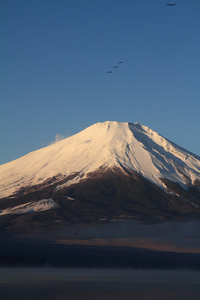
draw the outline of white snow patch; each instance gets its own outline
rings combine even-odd
[[[23,204],[10,208],[0,211],[0,215],[15,214],[22,214],[38,212],[45,211],[56,207],[57,205],[53,200],[53,199],[49,198],[51,199],[45,199],[35,202],[31,202]]]
[[[71,201],[75,201],[77,199],[67,196],[66,195],[67,200]]]
[[[76,184],[85,178],[85,176],[81,176],[79,175],[77,176],[71,180],[69,180],[65,183],[57,186],[55,189],[55,191],[57,191],[71,185]]]

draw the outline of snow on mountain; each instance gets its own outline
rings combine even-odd
[[[185,189],[188,183],[191,184],[196,180],[200,180],[200,158],[171,142],[149,128],[138,123],[112,122],[108,121],[101,123],[97,123],[74,135],[49,146],[30,153],[16,160],[0,166],[0,198],[6,197],[12,195],[22,188],[40,184],[53,177],[59,180],[73,173],[79,174],[71,181],[67,181],[66,185],[69,185],[80,180],[87,177],[89,173],[96,171],[100,168],[112,168],[117,167],[123,169],[128,169],[138,173],[161,188],[166,188],[161,179],[166,179],[181,184]]]
[[[54,199],[45,199],[35,202],[31,202],[23,204],[10,208],[0,211],[0,215],[15,214],[33,213],[34,212],[45,211],[53,208],[57,206],[57,204],[52,200]]]

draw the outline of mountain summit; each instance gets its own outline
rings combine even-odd
[[[184,201],[184,206],[189,206],[189,212],[194,207],[199,208],[200,192],[200,158],[166,139],[151,129],[138,123],[114,122],[107,121],[102,123],[96,123],[77,134],[46,147],[30,153],[16,160],[0,166],[0,204],[7,200],[7,205],[13,198],[21,204],[26,203],[28,198],[34,201],[41,200],[45,197],[56,200],[56,197],[66,197],[83,201],[99,201],[103,203],[106,199],[109,206],[114,199],[125,199],[133,204],[135,201],[141,205],[145,205],[142,201],[160,201],[161,206],[174,199],[174,203]],[[176,211],[176,203],[173,207]]]

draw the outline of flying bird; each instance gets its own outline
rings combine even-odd
[[[115,69],[119,67],[117,66],[113,66]]]
[[[172,6],[177,5],[175,3],[173,4],[167,4],[168,6]]]
[[[107,74],[112,73],[114,72],[111,71],[107,71]]]
[[[120,61],[117,63],[120,64],[124,62]]]

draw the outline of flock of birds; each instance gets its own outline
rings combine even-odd
[[[124,63],[121,61],[120,61],[117,63],[119,64],[117,65],[112,67],[115,68],[115,69],[119,67],[120,66],[117,66],[120,64]],[[176,3],[170,3],[172,4],[169,3],[165,5],[170,6],[171,6],[171,7],[176,5]],[[110,70],[105,73],[107,74],[111,74],[114,72]]]
[[[120,61],[119,60],[118,65],[115,66],[112,67],[116,69],[119,67],[119,64],[121,64],[124,62]],[[105,72],[108,74],[112,74],[113,72],[109,70],[110,71]]]

